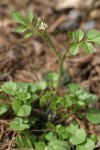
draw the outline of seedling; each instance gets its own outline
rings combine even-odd
[[[79,53],[80,47],[84,47],[82,48],[88,53],[93,53],[93,48],[92,43],[95,43],[100,46],[100,32],[95,29],[92,29],[88,31],[87,32],[85,35],[83,31],[79,29],[74,32],[69,31],[68,34],[69,39],[68,43],[69,45],[69,49],[67,50],[66,51],[63,57],[61,57],[55,46],[47,32],[47,27],[49,26],[45,23],[43,21],[39,16],[35,22],[34,20],[34,26],[32,23],[34,19],[34,16],[31,11],[28,15],[28,17],[26,20],[19,12],[15,11],[12,14],[15,21],[19,23],[21,25],[15,30],[18,32],[28,32],[25,34],[25,38],[27,38],[33,35],[37,35],[44,39],[50,46],[52,50],[55,54],[58,59],[59,63],[59,71],[58,75],[59,75],[56,88],[55,94],[59,93],[58,92],[59,87],[61,79],[62,69],[63,71],[63,65],[67,58],[71,55],[77,55],[75,54]]]
[[[62,96],[59,93],[59,88],[61,84],[61,81],[64,63],[68,57],[78,54],[80,50],[80,47],[89,54],[93,53],[93,42],[99,46],[100,46],[100,33],[98,30],[94,29],[89,30],[85,33],[79,29],[74,32],[68,31],[68,48],[63,56],[60,55],[50,37],[47,31],[48,25],[39,17],[35,20],[32,12],[29,13],[25,19],[19,12],[15,11],[12,14],[15,21],[21,25],[16,29],[16,32],[25,32],[25,38],[28,38],[34,35],[38,36],[48,43],[52,50],[55,54],[59,62],[59,70],[58,74],[54,72],[50,72],[46,75],[44,75],[44,80],[34,84],[30,83],[14,82],[7,82],[0,86],[0,91],[1,95],[0,100],[0,115],[6,115],[6,111],[9,115],[9,107],[12,108],[12,116],[14,118],[9,124],[11,131],[17,132],[16,141],[17,147],[22,148],[26,148],[40,150],[69,150],[73,149],[78,150],[93,150],[98,139],[98,136],[94,134],[91,135],[84,130],[81,126],[77,120],[84,120],[84,119],[88,121],[92,124],[100,124],[100,110],[92,108],[91,109],[91,105],[97,102],[98,98],[95,94],[90,94],[83,88],[79,84],[75,83],[71,83],[67,85],[68,90],[69,91]],[[86,107],[89,110],[86,113]],[[41,123],[41,129],[39,129]],[[40,134],[34,134],[38,132]],[[65,124],[67,120],[67,125]]]

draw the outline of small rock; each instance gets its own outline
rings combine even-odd
[[[88,22],[83,26],[83,28],[86,32],[87,30],[95,28],[96,22],[93,20],[92,20]]]

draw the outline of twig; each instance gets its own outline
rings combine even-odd
[[[36,132],[41,132],[50,131],[54,131],[54,129],[42,129],[44,130],[41,129],[39,130],[30,130]]]
[[[10,142],[7,150],[10,150],[11,146],[12,143],[15,135],[15,131],[12,136],[12,138]]]

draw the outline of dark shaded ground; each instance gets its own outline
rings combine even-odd
[[[4,81],[12,80],[17,81],[31,82],[35,82],[42,79],[42,74],[48,71],[52,70],[57,71],[57,66],[58,62],[55,56],[51,51],[47,44],[37,37],[33,37],[29,39],[24,39],[22,34],[19,34],[15,32],[16,23],[12,20],[11,14],[13,10],[17,10],[22,12],[25,16],[29,11],[34,11],[36,16],[41,16],[49,26],[48,31],[51,36],[53,41],[59,50],[62,55],[66,49],[67,35],[67,30],[74,30],[77,28],[81,28],[85,30],[92,28],[100,29],[100,1],[98,0],[96,2],[92,0],[88,0],[89,4],[85,3],[78,4],[73,6],[68,6],[60,8],[57,0],[43,0],[45,1],[37,0],[22,0],[24,1],[16,0],[0,0],[0,81],[1,85]],[[70,58],[64,65],[65,69],[68,69],[70,76],[70,81],[75,81],[80,83],[90,91],[99,95],[100,97],[100,48],[95,46],[93,55],[88,55],[82,51],[80,53],[78,56]],[[1,125],[1,131],[6,130],[7,125],[4,121],[5,126],[5,130],[0,121]],[[0,137],[3,135],[0,133]],[[6,148],[0,149],[2,150]]]

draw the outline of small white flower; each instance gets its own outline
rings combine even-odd
[[[41,30],[45,30],[48,26],[47,24],[42,21],[40,25],[39,26],[40,31]]]

